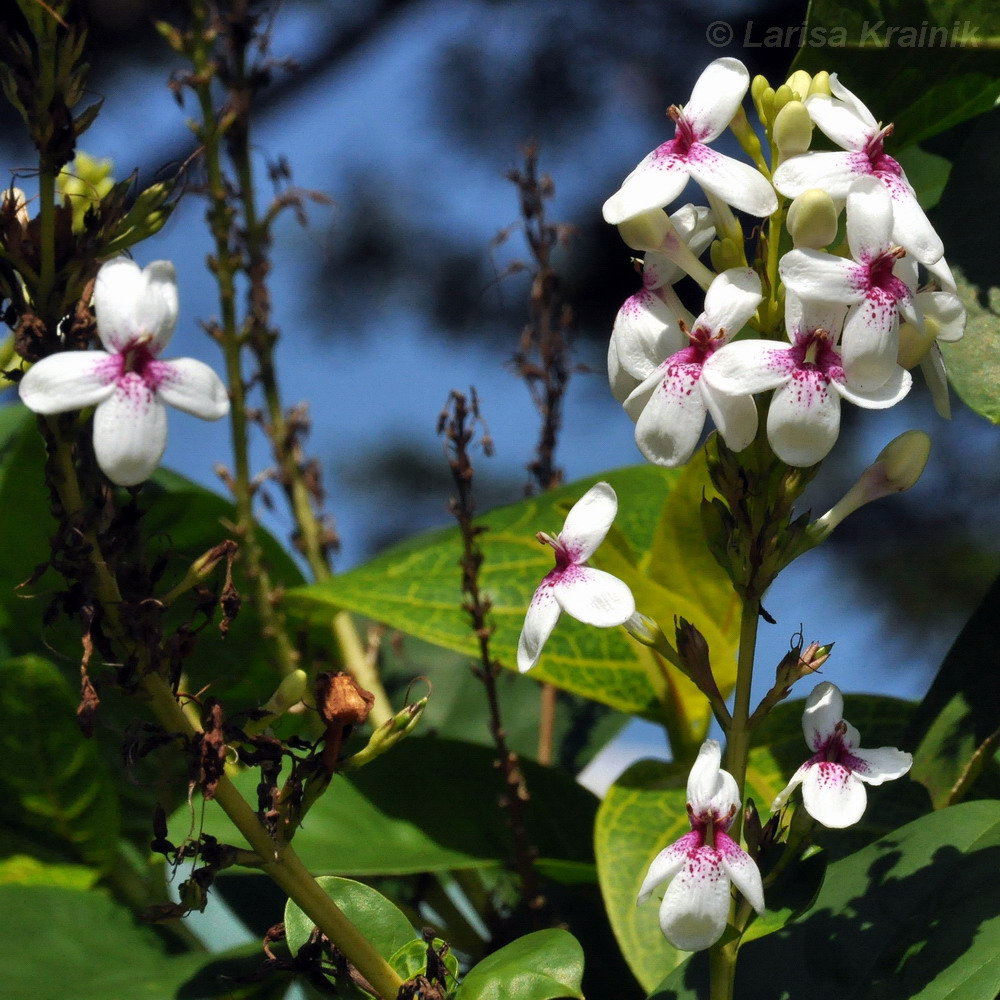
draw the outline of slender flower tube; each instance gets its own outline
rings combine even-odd
[[[680,195],[690,178],[734,207],[759,217],[770,215],[777,209],[777,198],[769,182],[754,167],[717,152],[708,145],[722,134],[737,112],[749,86],[749,73],[740,61],[729,57],[715,60],[706,67],[696,82],[689,101],[682,109],[672,105],[669,112],[676,125],[675,136],[648,154],[628,176],[618,191],[604,203],[603,212],[606,221],[616,225],[643,212],[666,206]]]
[[[634,598],[628,586],[616,577],[586,564],[604,539],[617,513],[617,496],[609,483],[601,482],[592,487],[569,511],[562,530],[556,538],[541,532],[537,536],[539,541],[552,547],[555,553],[556,565],[543,579],[533,596],[528,608],[518,645],[517,660],[519,671],[526,672],[537,664],[543,647],[563,611],[581,622],[599,627],[611,627],[624,624],[636,611]]]
[[[808,813],[822,825],[832,828],[842,828],[855,824],[861,819],[867,804],[865,784],[878,785],[905,775],[912,765],[912,756],[895,748],[861,749],[859,732],[843,718],[843,695],[833,683],[823,682],[816,686],[807,699],[803,717],[803,729],[807,744],[815,752],[796,772],[772,805],[772,813],[783,806],[797,786],[802,785],[803,803]]]
[[[843,150],[830,152],[814,151],[791,157],[780,165],[774,173],[774,187],[784,195],[794,198],[810,188],[823,188],[837,201],[845,200],[853,183],[860,177],[873,177],[882,185],[891,198],[893,206],[892,240],[926,266],[934,263],[943,255],[943,244],[921,208],[900,164],[884,151],[884,139],[892,132],[892,126],[882,127],[863,103],[831,74],[829,79],[831,95],[815,94],[806,98],[805,107],[814,123]]]
[[[717,741],[709,739],[704,742],[690,773],[687,786],[688,812],[692,830],[658,854],[652,863],[639,891],[638,904],[644,902],[658,885],[668,883],[659,911],[660,926],[666,939],[677,949],[697,951],[709,948],[722,936],[728,920],[733,885],[759,914],[765,909],[761,874],[754,861],[727,833],[740,806],[736,780],[721,767],[721,748]]]
[[[55,414],[94,406],[93,441],[97,462],[108,478],[120,486],[138,485],[152,474],[165,451],[167,431],[165,403],[205,420],[219,419],[230,410],[226,387],[209,365],[191,358],[164,360],[159,355],[170,339],[179,312],[174,267],[169,261],[155,261],[144,269],[122,256],[104,264],[98,273],[94,295],[98,335],[105,350],[63,352],[48,356],[30,367],[19,384],[20,396],[29,409],[42,414]]]

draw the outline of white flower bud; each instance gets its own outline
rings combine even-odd
[[[792,99],[783,105],[776,115],[772,135],[782,160],[804,153],[809,149],[813,130],[813,123],[805,106],[801,100]]]
[[[662,245],[667,235],[673,228],[665,211],[661,209],[655,209],[630,218],[618,225],[619,235],[628,246],[638,251],[658,250]]]
[[[812,82],[812,76],[807,72],[803,70],[797,70],[786,80],[786,84],[792,91],[797,99],[804,102],[809,93]]]

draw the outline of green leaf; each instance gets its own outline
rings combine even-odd
[[[559,1000],[563,998],[582,998],[581,983],[585,957],[579,944],[569,932],[559,929],[550,929],[531,933],[512,942],[480,962],[469,971],[455,995],[455,1000]]]
[[[926,139],[993,108],[1000,96],[1000,75],[994,50],[1000,41],[1000,10],[989,0],[814,0],[808,7],[805,39],[823,39],[821,44],[809,43],[799,48],[792,69],[837,71],[841,82],[866,103],[877,121],[896,124],[889,153]]]
[[[1000,916],[995,903],[1000,894],[1000,802],[984,801],[960,805],[924,816],[831,866],[813,909],[774,934],[749,944],[740,950],[735,1000],[756,1000],[765,981],[774,1000],[790,1000],[805,996],[817,1000],[994,1000],[1000,990]]]
[[[974,765],[975,752],[995,735],[1000,723],[1000,673],[995,669],[983,669],[984,664],[994,664],[996,655],[996,623],[1000,614],[1000,582],[998,578],[952,646],[915,716],[909,733],[910,745],[916,746],[911,776],[927,788],[936,809],[951,803],[952,797],[965,795],[976,775],[967,770]],[[996,795],[995,771],[994,782],[989,791]]]
[[[418,975],[426,975],[427,955],[427,942],[415,939],[409,941],[396,951],[389,959],[390,964],[404,981],[409,980]],[[449,951],[443,956],[443,962],[451,977],[451,984],[458,982],[459,964],[457,958]],[[436,951],[446,944],[441,938],[434,938],[432,945]]]
[[[950,380],[956,391],[969,408],[994,423],[1000,423],[1000,288],[980,289],[966,282],[960,270],[956,268],[955,273],[959,296],[967,311],[967,321],[964,335],[960,341],[941,345]]]
[[[416,937],[408,920],[394,904],[370,886],[343,878],[324,876],[317,879],[319,885],[382,956],[388,959]],[[315,924],[290,898],[286,905],[284,917],[287,945],[294,956],[309,939]]]
[[[925,211],[934,207],[940,199],[947,184],[952,168],[951,162],[943,157],[926,151],[913,144],[902,151],[895,157],[903,168],[918,197],[918,202]]]
[[[99,872],[93,868],[82,865],[46,863],[31,855],[17,854],[0,859],[0,885],[11,884],[38,886],[52,886],[71,889],[86,890],[92,888],[99,877]]]
[[[415,735],[408,738],[402,750],[385,755],[353,774],[336,778],[306,818],[293,843],[310,871],[366,876],[495,867],[506,863],[514,855],[507,823],[497,803],[501,788],[491,748]],[[597,803],[593,795],[564,774],[524,760],[523,765],[530,797],[526,806],[528,838],[539,853],[540,868],[557,874],[561,862],[573,863],[569,876],[578,879],[588,873],[592,858],[591,834]],[[205,810],[204,830],[227,842],[243,842],[217,805],[209,802]],[[171,835],[178,843],[192,826],[192,814],[185,806],[176,812],[170,822]],[[257,771],[247,770],[235,782],[255,802]]]
[[[731,602],[716,608],[714,584],[722,571],[709,567],[709,580],[698,584],[714,595],[708,604],[684,590],[698,573],[686,577],[683,563],[690,557],[706,568],[711,564],[707,553],[692,555],[695,544],[682,528],[672,533],[660,521],[664,499],[679,483],[686,493],[699,495],[704,474],[696,462],[689,472],[642,466],[609,472],[486,514],[479,521],[487,529],[479,538],[485,559],[480,575],[481,585],[492,601],[491,653],[511,669],[515,664],[517,643],[527,606],[540,580],[552,567],[551,552],[534,539],[538,530],[558,532],[570,506],[596,481],[607,480],[619,493],[619,518],[591,563],[621,576],[634,588],[641,610],[659,619],[669,631],[674,613],[683,615],[704,631],[720,664],[726,665],[735,646],[725,633],[715,631],[717,621],[730,628]],[[328,619],[338,607],[366,614],[421,639],[475,657],[478,646],[461,603],[460,539],[456,528],[417,536],[360,567],[324,583],[294,590],[287,595],[288,607],[306,618]],[[665,691],[664,673],[648,650],[617,629],[595,629],[563,616],[531,676],[623,711],[659,718]],[[703,697],[688,685],[681,694],[695,732],[703,729],[708,716]],[[635,563],[649,551],[655,534],[659,553],[654,571],[669,587],[645,577]],[[666,668],[672,684],[687,684],[673,668]],[[676,506],[689,519],[686,499]],[[676,510],[671,505],[664,517],[673,518]]]
[[[651,899],[641,906],[636,905],[639,888],[655,855],[690,830],[686,809],[686,787],[688,767],[681,765],[645,760],[632,765],[609,789],[599,808],[594,834],[599,879],[610,921],[622,952],[643,988],[649,990],[671,970],[685,960],[688,954],[673,948],[663,937],[657,917],[657,903]]]
[[[0,702],[4,707],[4,725],[0,733],[0,755],[5,763],[0,773],[0,792],[6,807],[6,821],[0,843],[3,853],[30,853],[50,860],[80,862],[102,869],[110,868],[115,858],[119,835],[119,810],[114,788],[94,743],[83,736],[75,719],[76,700],[56,667],[40,657],[25,656],[0,662]]]
[[[104,1000],[118,997],[130,1000],[163,1000],[170,997],[231,996],[233,981],[215,979],[209,991],[188,992],[186,986],[199,972],[222,957],[205,953],[169,955],[154,928],[136,925],[129,912],[100,893],[48,886],[0,885],[0,911],[5,915],[3,992],[5,997],[45,1000]],[[259,946],[254,945],[254,964],[259,966]]]

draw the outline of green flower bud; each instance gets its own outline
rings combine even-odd
[[[419,701],[407,706],[374,730],[366,747],[346,760],[343,766],[345,770],[359,768],[389,750],[408,735],[417,725],[429,699],[425,697]]]
[[[111,175],[113,167],[111,159],[96,159],[78,150],[72,164],[61,170],[56,180],[57,192],[63,200],[68,200],[73,210],[73,230],[82,230],[84,217],[88,209],[100,203],[101,199],[111,191],[115,183]]]
[[[795,100],[796,96],[790,87],[784,84],[775,91],[774,102],[775,115],[779,112],[791,101]]]
[[[809,96],[817,94],[824,94],[828,96],[833,96],[830,87],[830,74],[826,71],[821,71],[813,76],[809,91]]]
[[[804,104],[798,100],[789,100],[776,115],[772,133],[781,160],[804,153],[809,149],[814,125]]]
[[[618,225],[619,235],[628,246],[638,251],[659,250],[672,226],[666,212],[661,209],[655,209],[626,220]]]
[[[786,219],[786,225],[796,248],[822,249],[830,245],[836,237],[838,228],[838,212],[830,195],[822,189],[814,188],[804,192],[794,199],[789,207]]]

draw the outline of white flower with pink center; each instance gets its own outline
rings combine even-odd
[[[733,776],[720,768],[721,748],[717,741],[709,739],[704,742],[690,773],[687,786],[687,809],[692,830],[659,853],[653,861],[639,891],[638,903],[643,903],[657,886],[668,882],[659,910],[660,926],[666,938],[676,949],[698,951],[711,947],[724,933],[730,911],[731,887],[735,887],[759,914],[765,910],[761,874],[755,862],[727,833],[740,806],[737,786]]]
[[[789,465],[806,468],[822,460],[833,447],[839,434],[841,398],[868,409],[886,408],[903,399],[910,389],[912,378],[899,364],[884,385],[869,391],[850,385],[836,344],[846,307],[821,303],[803,303],[790,293],[786,301],[786,326],[791,345],[783,345],[767,340],[741,340],[722,347],[706,363],[703,375],[705,382],[719,394],[741,396],[774,389],[767,416],[767,438],[776,455]]]
[[[539,541],[552,547],[555,554],[556,567],[545,576],[535,592],[529,605],[518,644],[517,661],[519,670],[525,673],[537,664],[543,647],[563,611],[581,622],[599,627],[611,627],[623,624],[635,614],[635,602],[629,587],[616,577],[586,564],[604,539],[617,513],[617,496],[609,483],[601,482],[592,487],[569,511],[562,530],[556,538],[542,532],[537,535]]]
[[[203,419],[218,420],[230,410],[226,388],[214,371],[201,361],[188,358],[165,360],[159,356],[172,334],[179,312],[174,267],[169,261],[155,261],[144,270],[124,256],[105,263],[97,274],[94,296],[98,335],[105,350],[61,352],[35,362],[19,383],[20,398],[34,413],[55,414],[94,406],[93,441],[97,462],[108,478],[120,486],[135,486],[150,477],[165,451],[167,430],[165,403]]]
[[[865,784],[878,785],[905,775],[913,764],[911,755],[895,748],[861,749],[859,732],[843,718],[844,701],[841,691],[829,681],[816,686],[808,697],[803,717],[803,729],[806,741],[814,754],[796,772],[789,783],[772,804],[772,813],[783,806],[797,786],[802,785],[803,803],[808,813],[822,825],[832,828],[842,828],[852,825],[861,819],[867,804]]]
[[[805,102],[807,110],[814,123],[844,151],[812,151],[788,159],[775,170],[773,178],[775,188],[787,197],[795,197],[812,188],[822,188],[836,201],[843,202],[854,182],[860,177],[874,177],[891,197],[893,208],[892,239],[925,266],[933,264],[943,255],[943,245],[919,204],[900,164],[884,151],[884,139],[892,132],[892,126],[881,127],[866,106],[831,74],[830,87],[833,96],[822,94],[811,95]]]
[[[847,236],[853,260],[810,249],[795,249],[786,254],[779,263],[779,273],[788,290],[803,300],[849,305],[842,336],[842,354],[845,370],[851,383],[861,390],[877,389],[885,384],[895,372],[898,351],[900,314],[920,329],[924,324],[914,305],[912,289],[896,272],[902,252],[892,241],[892,203],[883,185],[875,178],[865,177],[853,183],[847,199]]]
[[[760,279],[751,268],[732,268],[714,278],[706,294],[704,311],[690,327],[682,327],[688,338],[688,344],[662,361],[626,399],[623,406],[636,423],[635,440],[642,454],[654,463],[670,467],[681,465],[689,459],[698,443],[708,412],[732,451],[740,451],[753,441],[757,426],[757,410],[751,397],[717,394],[701,379],[703,366],[714,353],[737,334],[754,314],[762,299]]]
[[[604,219],[611,224],[619,224],[644,212],[666,206],[680,195],[690,178],[728,204],[759,217],[770,215],[777,210],[777,199],[771,184],[754,167],[717,152],[706,145],[719,137],[735,116],[749,87],[749,72],[739,60],[727,57],[715,60],[706,67],[696,82],[689,101],[682,109],[673,105],[668,111],[676,126],[675,137],[659,146],[644,158],[603,206]]]

